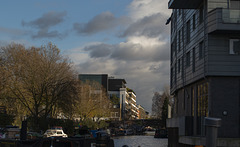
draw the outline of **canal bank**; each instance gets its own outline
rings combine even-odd
[[[114,140],[114,147],[121,147],[125,145],[127,145],[129,147],[167,147],[168,145],[168,139],[164,138],[154,138],[154,136],[138,135],[140,136],[120,136],[111,138]]]

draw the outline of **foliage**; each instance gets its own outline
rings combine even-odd
[[[49,129],[55,126],[61,126],[63,129],[65,133],[69,134],[73,134],[74,130],[74,126],[76,125],[73,120],[67,119],[63,119],[47,118],[47,119],[43,117],[39,117],[38,120],[39,120],[38,124],[39,122],[39,132],[40,130],[44,132],[45,131],[48,129]],[[26,120],[28,121],[28,126],[29,130],[34,130],[36,126],[34,123],[35,123],[35,119],[36,118],[30,117]]]
[[[108,117],[110,113],[109,105],[111,101],[108,98],[106,92],[98,82],[84,83],[77,81],[74,69],[73,71],[71,62],[60,54],[60,50],[54,45],[50,43],[45,46],[27,48],[22,45],[14,43],[0,48],[0,105],[5,105],[8,113],[9,114],[17,116],[15,122],[20,125],[23,117],[27,115],[30,128],[36,131],[45,130],[55,122],[63,126],[67,124],[71,126],[71,122],[65,120],[68,120],[79,117],[82,123],[88,122],[91,126],[90,120],[93,122],[92,127],[101,127],[105,125],[101,120],[101,118]],[[58,118],[59,114],[66,119],[62,121],[56,120],[53,121],[53,118]]]
[[[93,130],[101,128],[105,128],[109,126],[108,122],[107,124],[106,121],[102,121],[102,120],[97,122],[89,118],[88,118],[86,119],[79,124],[82,126],[87,126],[87,128],[89,128]]]
[[[99,83],[95,82],[91,81],[93,82],[81,83],[80,81],[77,89],[79,90],[78,94],[78,98],[75,104],[76,105],[75,109],[75,113],[76,117],[80,117],[81,122],[92,120],[96,122],[99,122],[101,118],[105,118],[109,116],[110,115],[110,111],[109,106],[111,101],[110,100],[107,96],[106,90],[103,89]]]
[[[120,101],[118,97],[114,94],[110,97],[110,99],[113,105],[119,105],[120,103]]]
[[[36,125],[37,123],[38,125],[39,117],[47,118],[49,116],[53,116],[57,114],[57,110],[60,110],[61,108],[65,108],[69,105],[63,105],[65,101],[69,102],[69,99],[74,98],[74,84],[75,80],[71,65],[71,64],[67,59],[62,57],[59,50],[56,46],[49,43],[47,46],[43,46],[39,48],[33,47],[26,49],[23,45],[15,44],[11,44],[7,46],[1,48],[1,56],[0,65],[3,70],[4,76],[1,81],[5,83],[4,89],[5,93],[5,101],[12,99],[18,107],[22,109],[24,115],[32,116],[35,120]]]
[[[132,89],[128,88],[126,88],[127,90],[127,92],[133,92],[135,95],[135,93]]]
[[[14,116],[13,115],[3,114],[5,113],[0,113],[0,126],[1,128],[7,126],[8,125],[12,125],[12,124],[14,121]]]

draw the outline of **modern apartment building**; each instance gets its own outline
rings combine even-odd
[[[174,103],[172,113],[172,118],[167,120],[167,125],[169,132],[169,147],[197,145],[204,145],[205,128],[204,123],[204,117],[221,118],[221,126],[218,130],[218,143],[221,142],[221,146],[226,146],[239,142],[240,134],[240,0],[169,0],[168,7],[172,9],[171,22],[171,79],[170,83],[171,89],[171,93],[174,97]]]
[[[133,91],[126,87],[126,83],[125,79],[117,79],[112,77],[108,77],[108,75],[106,74],[80,74],[78,79],[84,82],[94,83],[96,82],[103,87],[106,91],[112,103],[110,106],[111,111],[110,118],[112,120],[118,120],[116,121],[123,120],[128,120],[137,119],[138,114],[138,110],[136,102],[136,95]],[[96,93],[101,94],[101,91],[97,90],[93,91]]]
[[[127,95],[125,103],[125,109],[127,116],[125,117],[129,120],[133,120],[138,119],[138,109],[136,101],[136,95],[132,90],[128,89],[127,90]]]
[[[116,120],[119,121],[124,119],[125,115],[125,110],[124,112],[125,106],[125,102],[127,93],[126,88],[126,83],[125,79],[121,79],[109,78],[108,83],[109,81],[108,93],[109,97],[112,101],[116,101],[117,99],[117,102],[113,104],[111,118],[112,120]],[[114,99],[116,100],[113,100]]]
[[[143,106],[139,105],[138,106],[138,119],[146,119],[150,117],[148,112],[146,112]]]

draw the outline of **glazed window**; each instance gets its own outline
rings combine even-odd
[[[240,55],[240,39],[230,39],[229,46],[230,44],[229,49],[229,54],[236,55]]]
[[[204,48],[203,41],[199,43],[199,59],[202,59],[203,57],[204,52]]]
[[[186,53],[186,67],[189,67],[190,65],[190,51]]]

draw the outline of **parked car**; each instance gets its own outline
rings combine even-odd
[[[41,138],[44,137],[40,134],[36,132],[27,132],[27,139],[34,139]]]
[[[44,133],[44,137],[68,137],[67,134],[64,133],[63,130],[59,129],[49,129]]]

